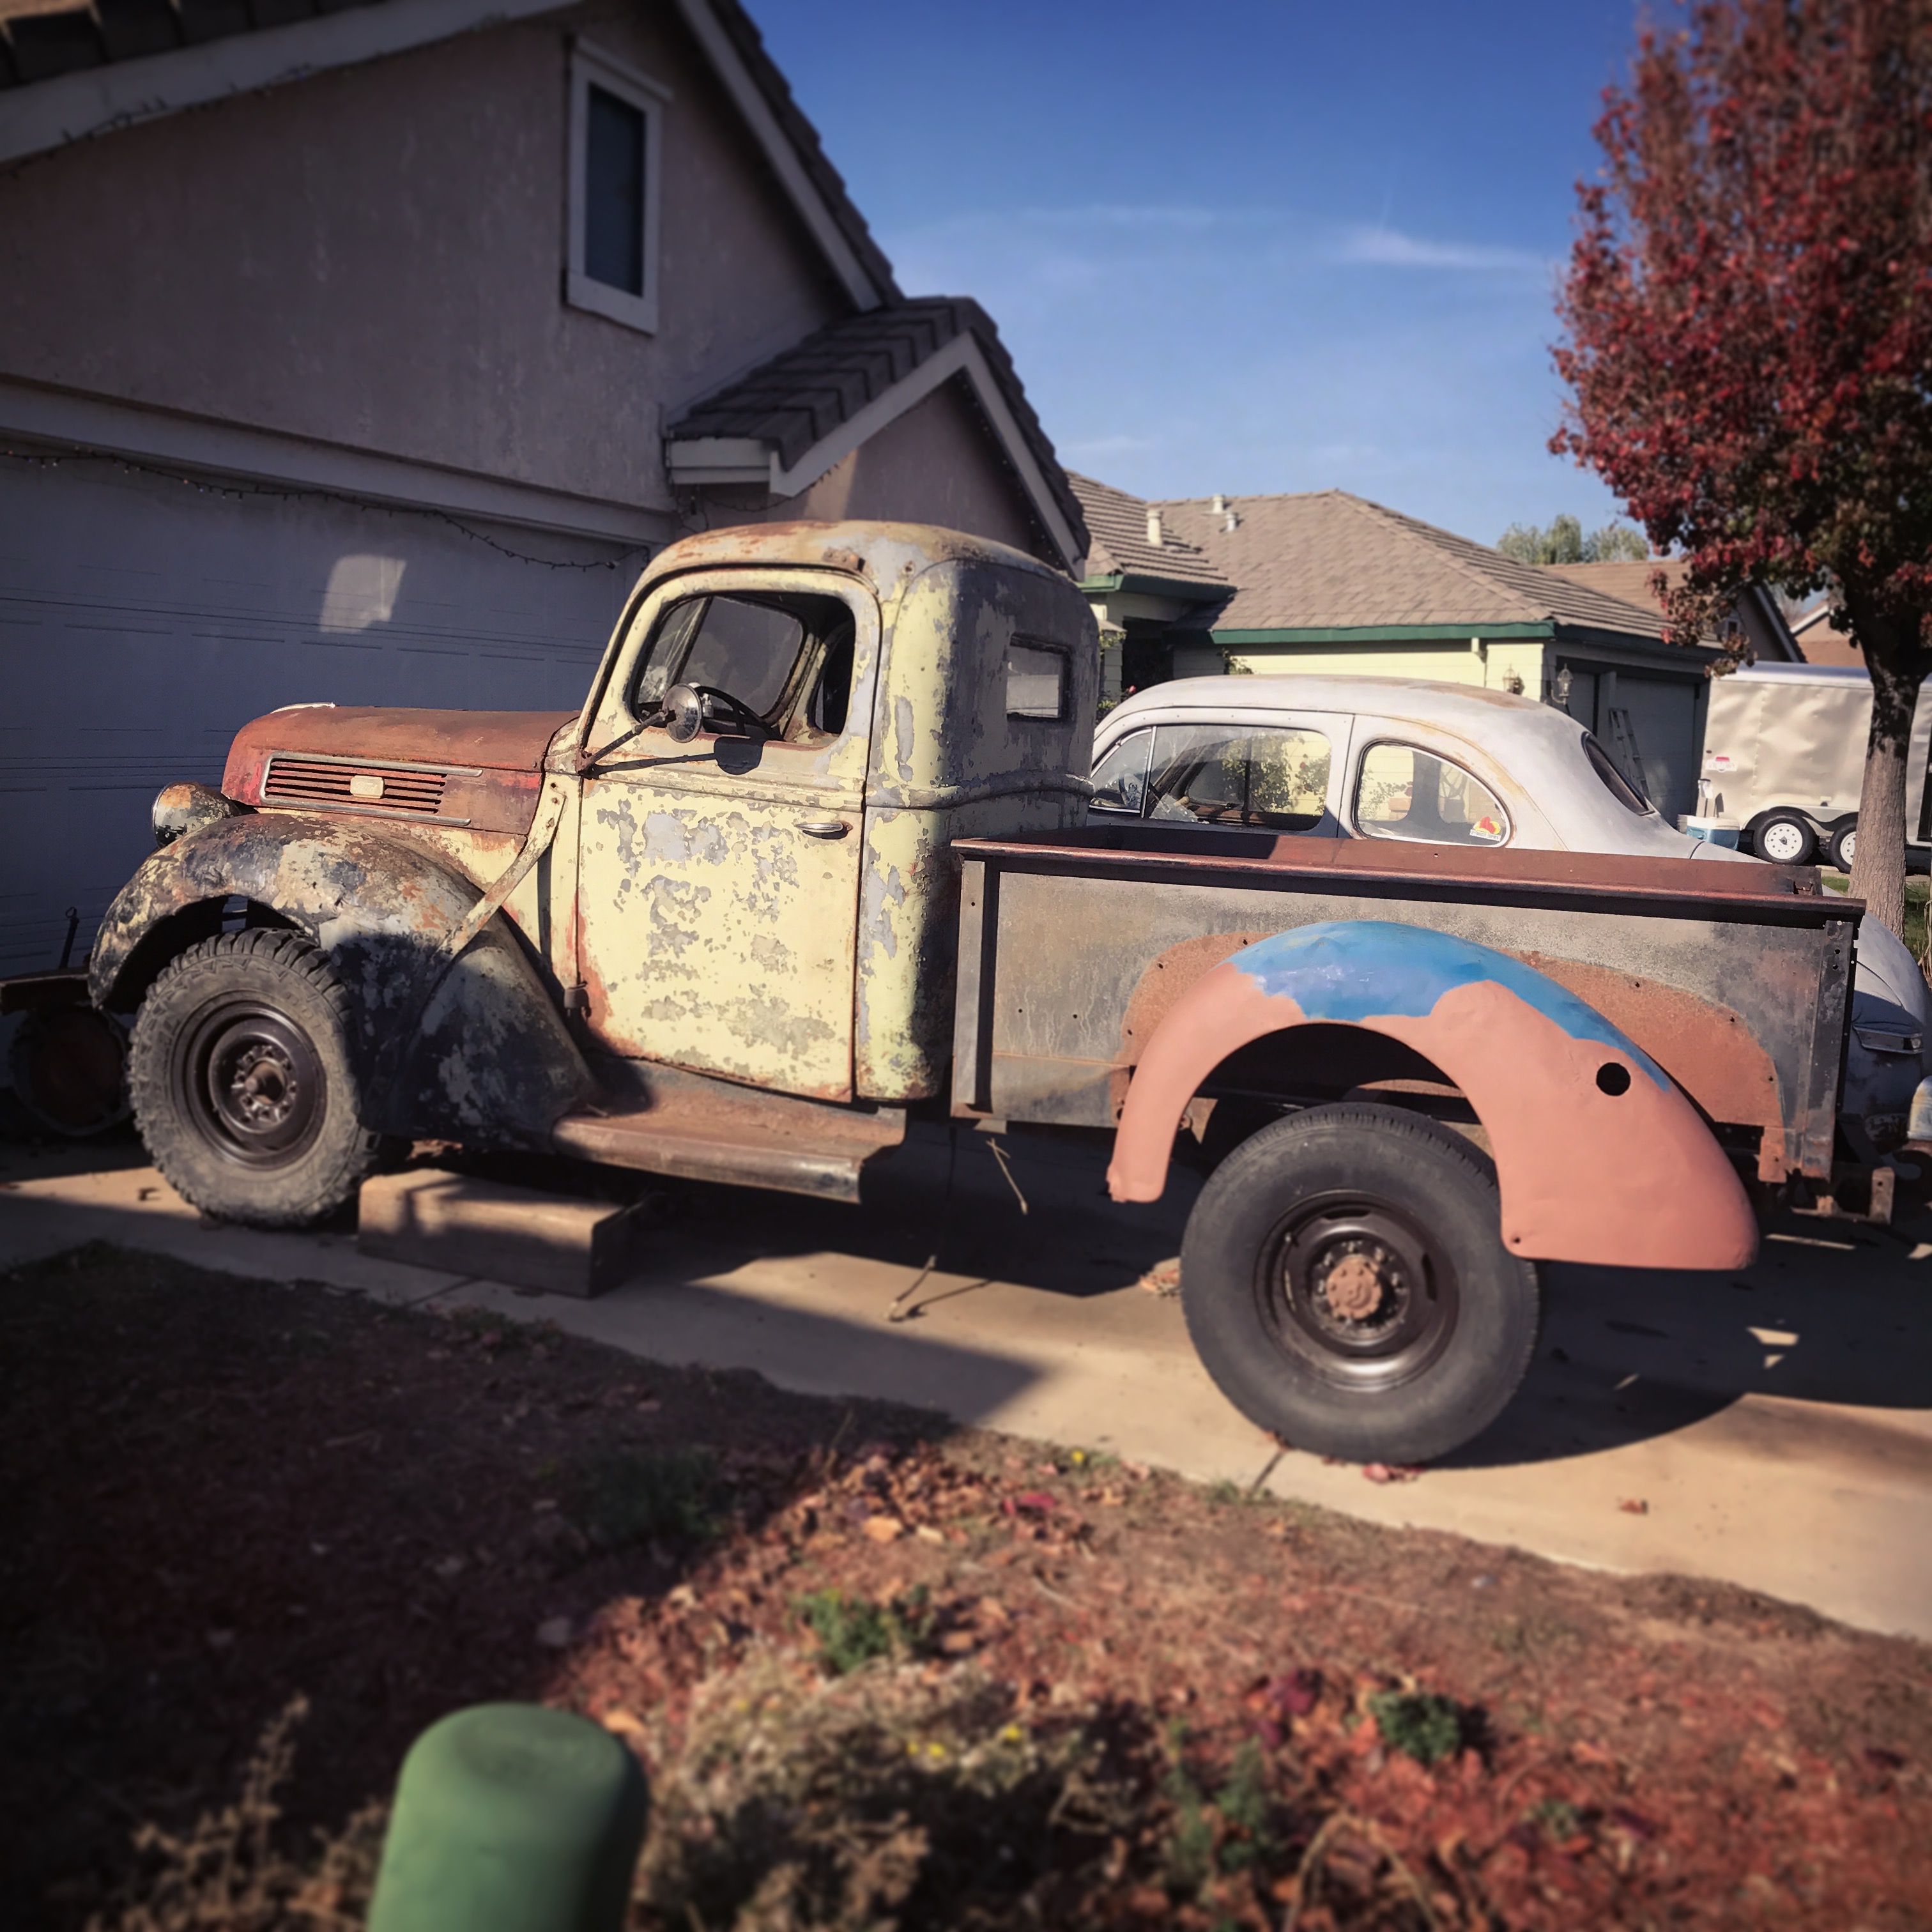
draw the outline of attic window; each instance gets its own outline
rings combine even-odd
[[[662,113],[671,96],[658,85],[580,41],[573,50],[571,65],[569,238],[565,298],[572,304],[647,333],[658,327],[658,260]]]

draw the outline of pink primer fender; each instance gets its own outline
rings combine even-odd
[[[1120,1120],[1108,1180],[1114,1199],[1151,1201],[1161,1195],[1180,1114],[1215,1065],[1238,1048],[1268,1034],[1312,1022],[1353,1024],[1402,1041],[1436,1064],[1464,1092],[1489,1132],[1498,1172],[1504,1245],[1523,1258],[1634,1267],[1731,1270],[1755,1257],[1759,1232],[1743,1185],[1697,1112],[1650,1058],[1588,1004],[1517,959],[1437,932],[1382,922],[1338,922],[1300,928],[1251,946],[1205,975],[1169,1011],[1138,1062]]]

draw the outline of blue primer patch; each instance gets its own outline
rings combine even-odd
[[[1310,1019],[1358,1022],[1375,1016],[1427,1017],[1444,994],[1458,986],[1491,981],[1502,986],[1576,1040],[1592,1041],[1627,1058],[1664,1090],[1670,1080],[1651,1059],[1593,1008],[1550,978],[1507,954],[1428,928],[1382,921],[1334,921],[1308,926],[1264,940],[1238,953],[1229,962],[1270,995],[1287,995]]]

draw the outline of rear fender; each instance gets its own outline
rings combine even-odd
[[[1108,1180],[1116,1200],[1154,1200],[1162,1192],[1174,1137],[1185,1108],[1215,1066],[1232,1052],[1264,1036],[1311,1024],[1354,1025],[1398,1040],[1424,1055],[1462,1090],[1489,1133],[1497,1167],[1504,1244],[1523,1258],[1630,1266],[1730,1270],[1747,1265],[1757,1250],[1757,1228],[1745,1190],[1700,1114],[1651,1058],[1587,1004],[1544,974],[1497,951],[1424,928],[1366,921],[1318,923],[1264,940],[1222,963],[1194,984],[1166,1015],[1140,1058],[1120,1121]]]
[[[551,1124],[592,1091],[592,1078],[535,968],[499,916],[452,961],[446,944],[482,896],[475,881],[422,849],[372,830],[263,814],[218,820],[152,855],[107,910],[89,962],[89,993],[97,1006],[130,1012],[169,958],[220,928],[224,902],[238,896],[278,915],[324,950],[351,996],[356,1028],[350,1046],[362,1090],[364,1124],[380,1132],[545,1144]]]

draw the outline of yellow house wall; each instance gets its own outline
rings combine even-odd
[[[1541,698],[1544,645],[1540,640],[1489,642],[1480,652],[1466,641],[1385,645],[1232,647],[1228,654],[1229,668],[1257,675],[1372,676],[1413,678],[1502,690],[1511,672],[1520,677],[1525,696]],[[1223,669],[1220,652],[1185,647],[1175,653],[1177,676],[1214,675]]]

